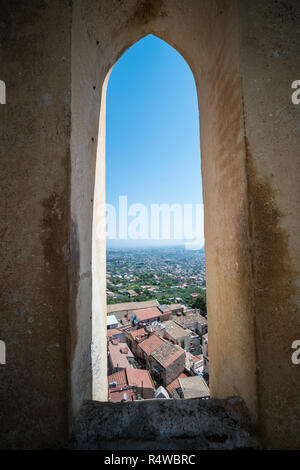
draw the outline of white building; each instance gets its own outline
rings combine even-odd
[[[107,329],[111,329],[119,327],[118,326],[118,321],[116,317],[114,316],[116,315],[108,315],[107,318]]]

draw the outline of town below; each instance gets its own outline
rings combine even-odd
[[[107,257],[107,316],[108,370],[108,400],[112,402],[123,402],[161,398],[172,399],[199,398],[207,399],[209,395],[209,369],[206,300],[206,285],[205,258],[203,250],[190,252],[181,248],[155,248],[151,249],[109,250]]]

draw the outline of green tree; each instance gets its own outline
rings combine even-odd
[[[192,307],[196,309],[200,309],[201,313],[203,313],[206,317],[207,312],[206,299],[206,293],[204,292],[200,294],[199,295],[194,301],[193,300]]]

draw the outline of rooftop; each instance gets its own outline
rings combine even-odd
[[[138,328],[140,329],[133,330],[129,330],[128,333],[133,339],[134,340],[138,340],[144,337],[145,338],[149,336],[149,332],[146,331],[145,328]]]
[[[133,387],[146,388],[155,390],[151,377],[148,370],[142,369],[135,369],[128,367],[108,376],[108,384],[115,382],[117,386],[109,388],[109,390],[118,390],[128,387],[126,386]]]
[[[170,305],[162,304],[164,305],[159,305],[159,307],[157,308],[159,308],[161,312],[165,313],[169,313],[171,310],[169,306]]]
[[[173,396],[173,391],[178,388],[180,388],[180,384],[178,379],[181,378],[185,378],[189,376],[183,372],[183,373],[180,374],[178,378],[177,378],[166,387],[167,390],[170,396]]]
[[[183,378],[178,378],[183,394],[184,399],[188,398],[197,398],[208,397],[209,395],[209,388],[202,376],[192,376],[191,377]]]
[[[165,330],[171,337],[177,340],[183,337],[185,337],[189,336],[189,331],[185,329],[174,321],[173,320],[169,320],[164,322]]]
[[[149,373],[148,370],[142,369],[140,369],[126,368],[126,372],[128,385],[133,386],[135,386],[141,388],[149,388],[155,390],[154,386]]]
[[[114,328],[107,330],[107,336],[109,337],[114,335],[118,335],[124,333],[124,330],[122,330],[117,328]]]
[[[131,388],[127,386],[128,387],[123,390],[117,389],[109,389],[109,401],[113,403],[118,403],[122,401],[122,400],[128,402],[133,401],[137,399],[135,391]]]
[[[108,387],[108,395],[109,401],[114,403],[122,401],[122,400],[127,401],[132,401],[137,399],[136,394],[132,387],[128,386],[127,376],[126,373],[126,368],[115,373],[110,375],[107,379],[109,384],[115,383],[115,387]]]
[[[175,322],[181,325],[186,325],[197,322],[201,324],[202,325],[207,324],[207,320],[205,317],[198,313],[193,313],[191,314],[183,315],[174,319]]]
[[[130,302],[111,304],[107,305],[107,313],[108,315],[115,312],[119,312],[132,310],[141,309],[158,306],[158,301],[156,300],[148,300],[150,301],[136,302]]]
[[[124,387],[124,386],[128,385],[127,382],[126,369],[122,369],[122,370],[108,376],[108,384],[115,382],[116,384],[116,388]]]
[[[112,325],[118,324],[118,322],[117,318],[113,315],[108,315],[106,318],[107,327],[111,326]]]
[[[193,363],[197,363],[203,360],[203,355],[198,355],[200,356],[193,356],[192,361]]]
[[[181,304],[175,303],[176,304],[172,304],[168,305],[169,309],[172,310],[182,309],[185,310],[186,308],[185,306]]]
[[[160,317],[162,314],[158,307],[152,307],[150,308],[135,310],[131,313],[136,316],[139,321],[145,321],[154,318]]]
[[[118,344],[114,344],[111,342],[109,342],[108,348],[111,362],[113,367],[123,368],[130,367],[130,365],[127,358],[134,358],[134,356],[128,347],[126,343],[120,342]]]
[[[145,339],[142,343],[140,343],[138,347],[147,355],[150,356],[150,354],[163,344],[165,341],[155,334],[152,334],[149,338]]]
[[[182,355],[186,356],[185,355],[185,351],[182,348],[167,341],[164,342],[164,343],[151,353],[151,355],[159,364],[165,368],[169,366],[175,360]]]

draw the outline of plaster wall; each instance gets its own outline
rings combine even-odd
[[[260,449],[260,444],[253,432],[253,427],[246,408],[239,399],[217,400],[208,400],[194,399],[180,400],[154,399],[141,402],[113,403],[86,402],[77,416],[71,438],[67,448],[71,449],[108,450],[183,450],[215,450]],[[107,421],[111,422],[109,428],[102,425]]]
[[[300,368],[291,361],[293,340],[300,338],[300,275],[299,270],[300,248],[300,219],[299,215],[300,189],[300,106],[292,103],[292,82],[299,77],[300,63],[300,44],[299,37],[300,5],[298,1],[276,2],[268,0],[263,2],[245,1],[239,3],[241,73],[243,84],[248,183],[249,187],[249,228],[251,243],[253,313],[255,328],[258,417],[260,431],[275,447],[288,448],[300,448]]]

